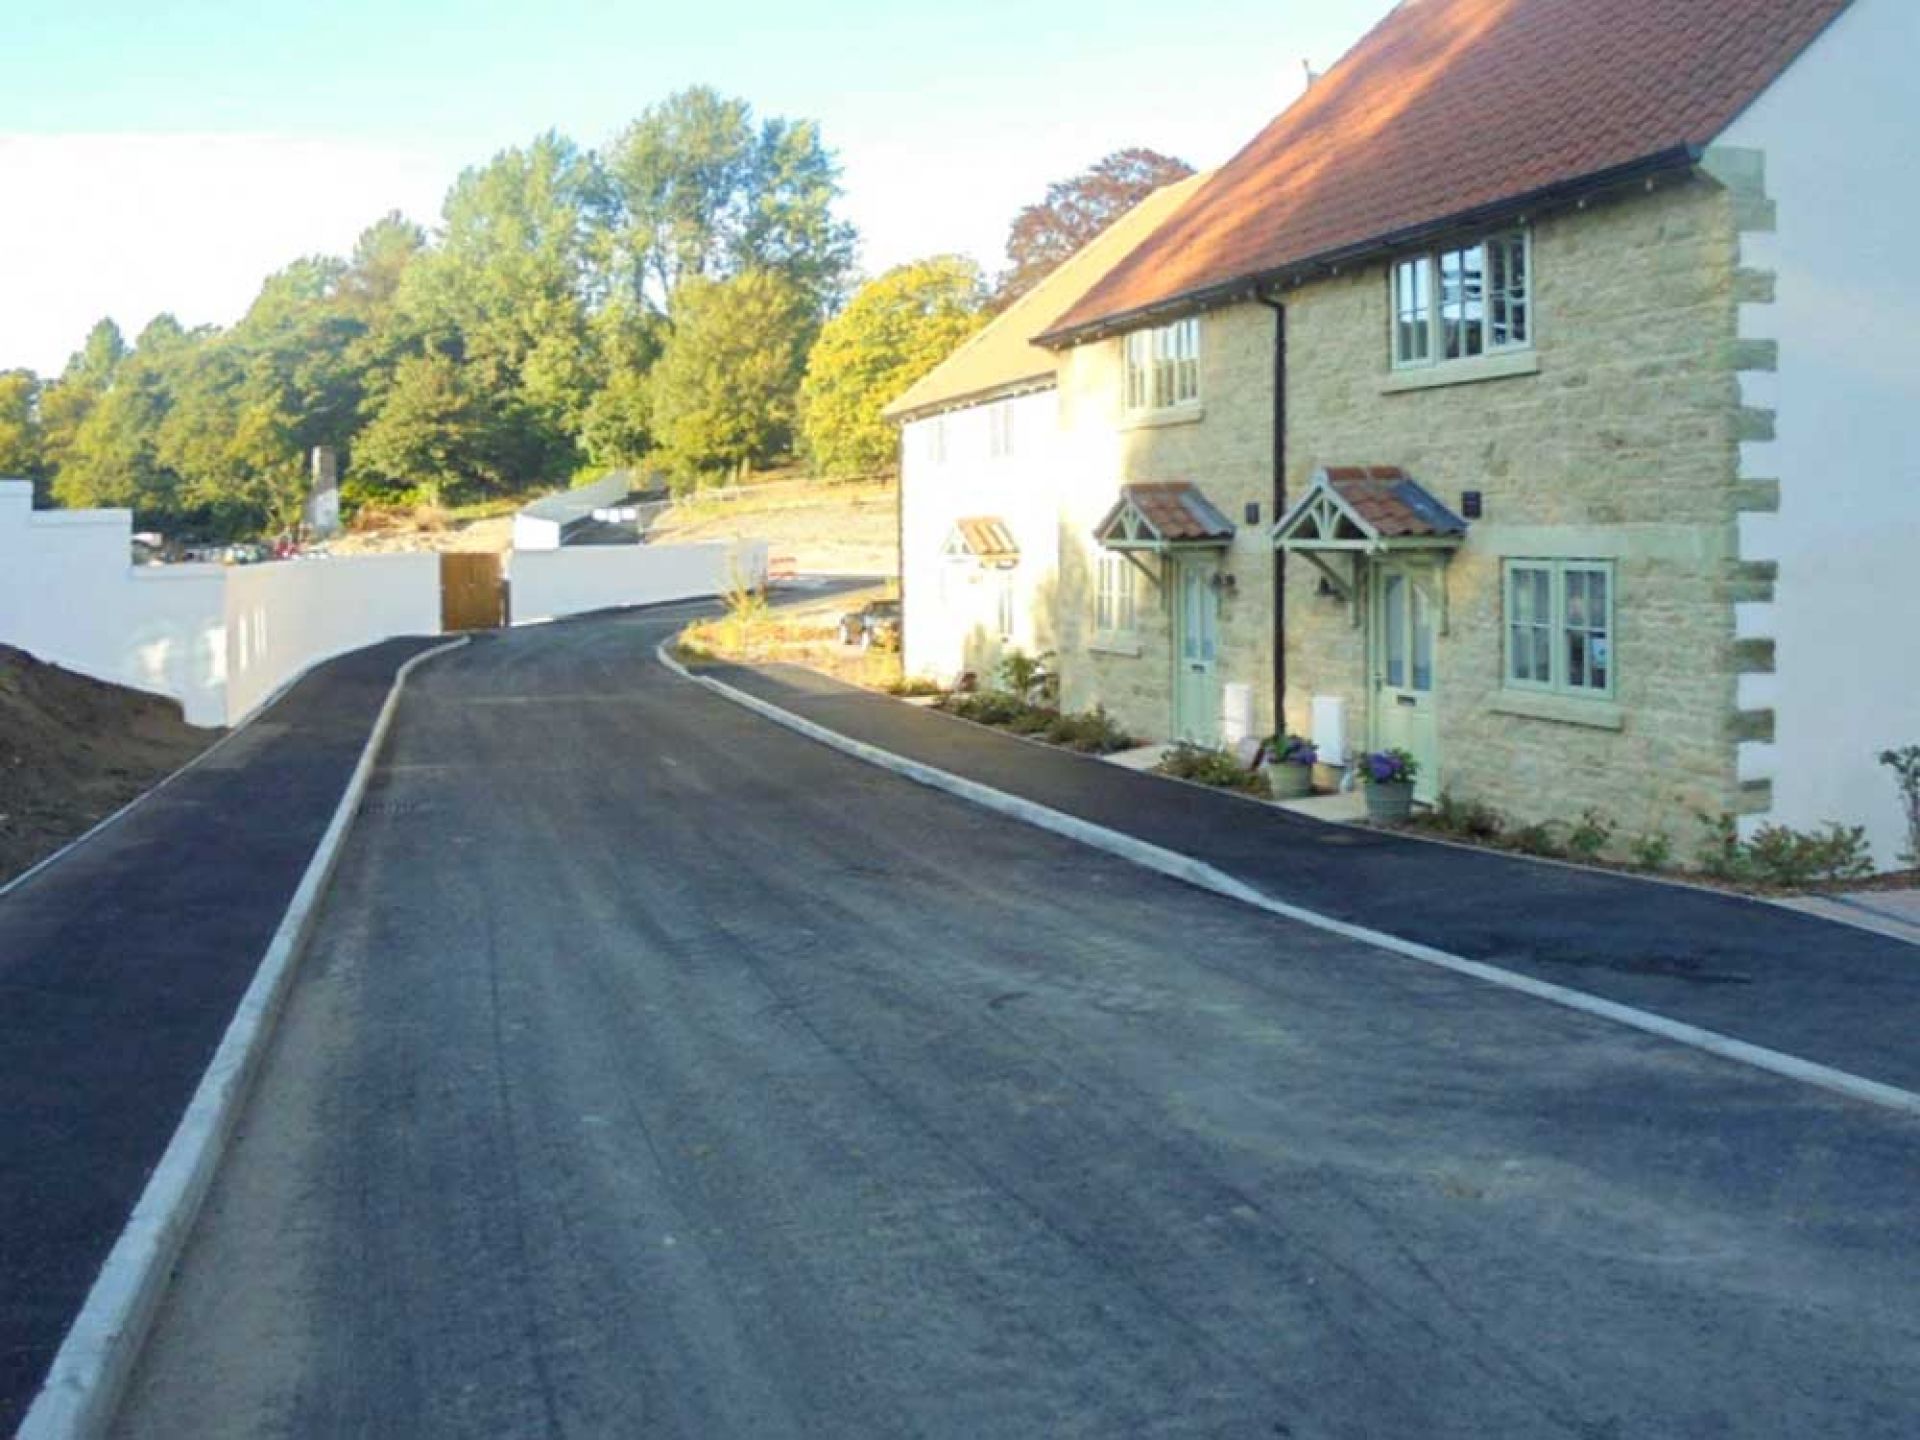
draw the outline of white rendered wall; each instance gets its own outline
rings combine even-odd
[[[510,556],[511,611],[514,624],[534,623],[597,610],[707,597],[722,593],[735,583],[765,584],[768,548],[762,540],[688,545],[589,546],[514,553]]]
[[[1009,644],[1031,654],[1054,648],[1053,600],[1058,578],[1057,469],[1060,446],[1056,391],[1049,389],[910,422],[902,427],[902,574],[905,605],[903,666],[908,674],[950,681],[969,669],[988,683],[1003,651],[997,620],[999,573],[974,563],[943,560],[942,550],[958,519],[991,516],[1005,521],[1020,549],[1020,562],[1010,572],[1014,593],[1015,628]],[[992,454],[990,414],[995,406],[1006,407],[1011,426],[1011,452]]]
[[[1776,410],[1774,441],[1743,446],[1743,475],[1780,481],[1779,512],[1742,517],[1742,558],[1778,562],[1774,604],[1742,607],[1741,634],[1775,641],[1775,674],[1742,677],[1742,705],[1775,710],[1775,742],[1742,746],[1742,778],[1772,780],[1772,821],[1804,828],[1830,820],[1867,825],[1879,862],[1891,866],[1906,839],[1891,772],[1875,763],[1879,751],[1920,742],[1920,351],[1920,270],[1913,259],[1920,228],[1920,188],[1912,183],[1913,153],[1920,136],[1920,7],[1911,0],[1857,0],[1716,144],[1764,152],[1766,188],[1777,207],[1777,231],[1745,236],[1741,264],[1776,274],[1775,302],[1742,306],[1741,336],[1778,341],[1778,373],[1750,372],[1743,380],[1745,404]]]

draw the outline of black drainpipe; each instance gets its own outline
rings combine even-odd
[[[1261,292],[1254,297],[1273,311],[1275,317],[1273,379],[1272,456],[1272,511],[1269,524],[1276,524],[1286,512],[1287,433],[1286,428],[1286,305]],[[1283,550],[1273,550],[1273,710],[1275,731],[1284,738],[1287,729],[1284,708],[1286,689],[1285,616],[1286,559]]]

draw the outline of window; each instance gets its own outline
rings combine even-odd
[[[1002,458],[1013,455],[1014,449],[1013,405],[1004,401],[989,406],[988,413],[989,455],[993,458]]]
[[[947,423],[945,417],[940,417],[927,422],[925,434],[926,454],[929,461],[936,465],[944,464],[947,458]]]
[[[1607,561],[1508,561],[1506,573],[1506,684],[1511,687],[1594,697],[1610,696],[1614,691],[1613,636],[1613,568]]]
[[[1129,412],[1171,410],[1199,404],[1199,317],[1190,317],[1155,329],[1131,332],[1124,339],[1124,407]]]
[[[1011,568],[1004,568],[996,571],[996,618],[998,635],[1003,640],[1011,640],[1015,633],[1016,624],[1015,589],[1015,571]]]
[[[1131,636],[1135,629],[1135,568],[1129,560],[1119,554],[1104,554],[1099,557],[1096,578],[1095,630],[1097,636],[1109,637]]]
[[[1530,295],[1530,243],[1527,231],[1514,229],[1465,245],[1403,259],[1393,266],[1391,276],[1393,314],[1392,361],[1395,368],[1412,368],[1531,348],[1532,342]]]

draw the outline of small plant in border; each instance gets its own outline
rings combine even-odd
[[[1317,748],[1311,740],[1305,737],[1291,734],[1282,735],[1276,734],[1262,742],[1262,752],[1268,764],[1286,764],[1310,767],[1318,763]]]
[[[1363,760],[1363,778],[1368,784],[1381,785],[1414,781],[1418,773],[1418,763],[1412,753],[1400,748],[1391,748],[1367,753]]]
[[[1617,825],[1596,808],[1589,807],[1583,811],[1578,823],[1571,827],[1565,843],[1569,854],[1583,861],[1596,860],[1610,843],[1617,829]]]
[[[1909,745],[1898,749],[1889,749],[1879,755],[1879,763],[1893,770],[1901,796],[1908,832],[1908,848],[1899,858],[1907,866],[1920,867],[1920,745]]]
[[[1254,792],[1260,789],[1261,783],[1257,773],[1242,766],[1234,756],[1223,750],[1182,741],[1175,744],[1153,769],[1160,774],[1218,788]]]

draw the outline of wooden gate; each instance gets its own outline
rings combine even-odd
[[[502,570],[502,555],[494,553],[466,553],[448,552],[440,556],[442,633],[495,628],[506,623],[506,593]]]

